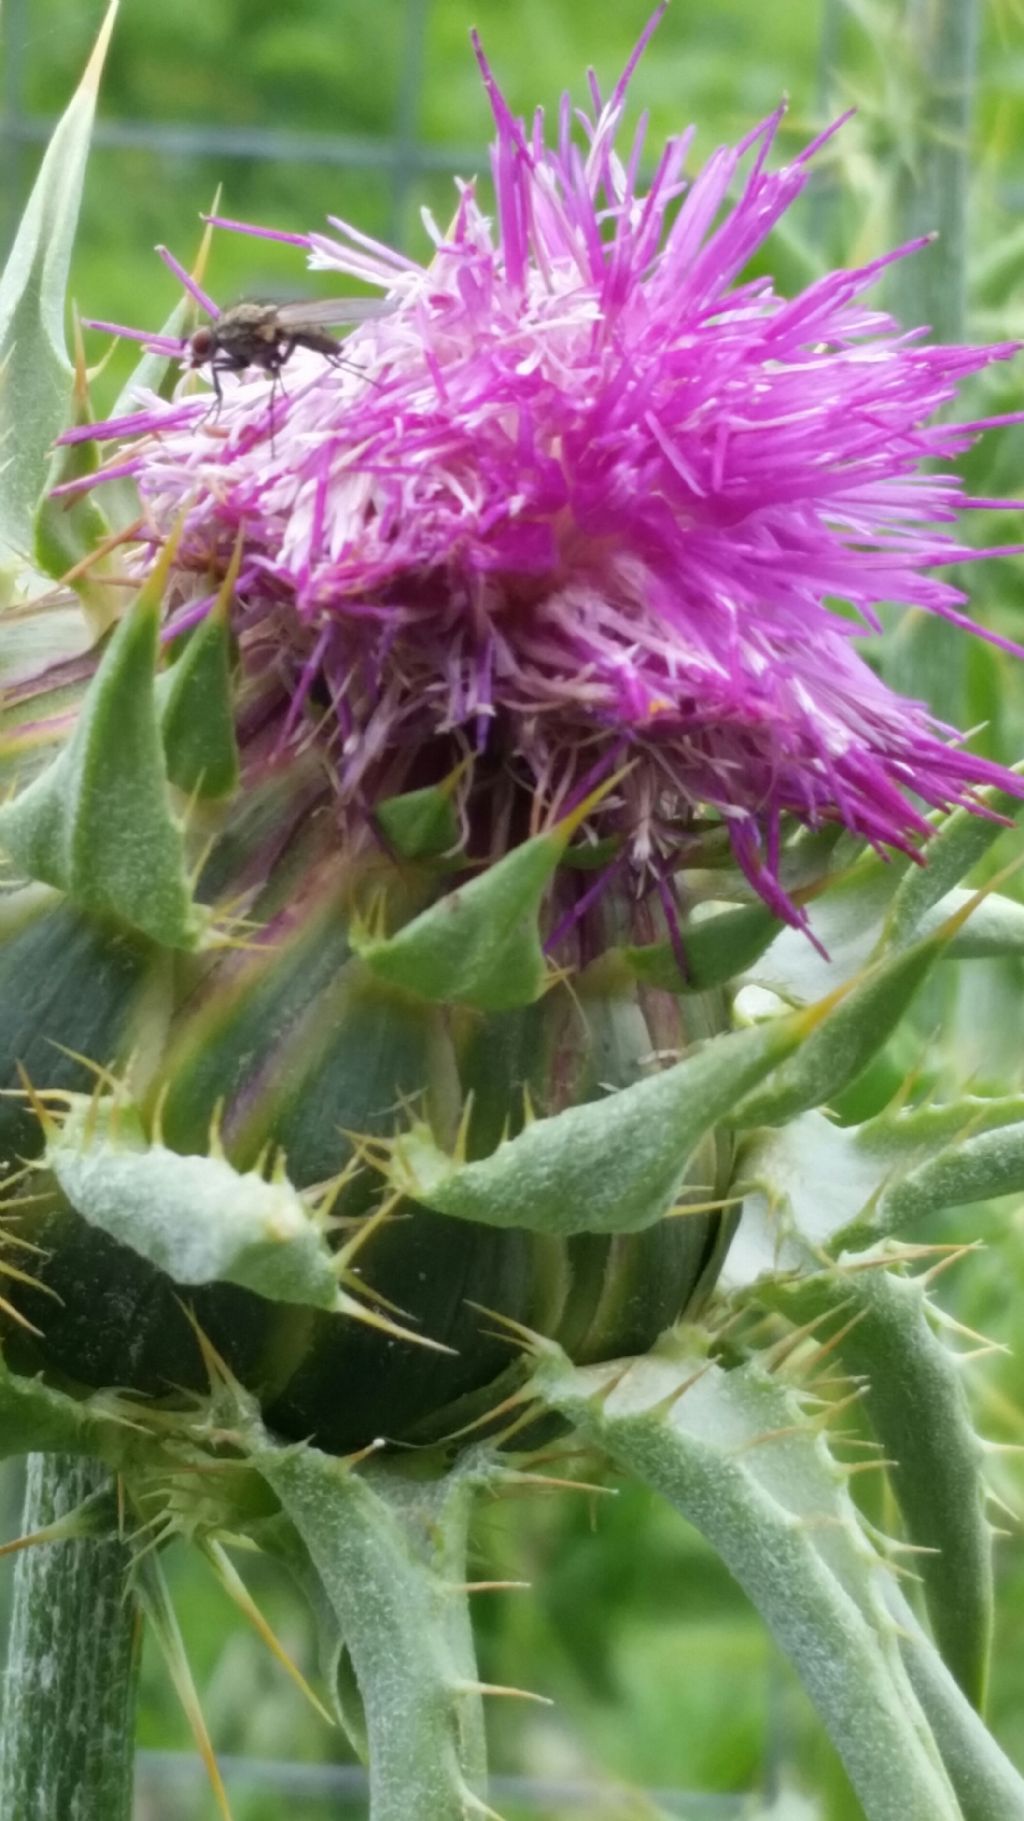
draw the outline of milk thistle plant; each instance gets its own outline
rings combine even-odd
[[[803,1677],[870,1821],[1004,1821],[1024,1814],[1024,1784],[981,1720],[990,1636],[989,1447],[976,1432],[933,1279],[949,1252],[926,1243],[930,1213],[1024,1185],[1024,1099],[899,1095],[862,1125],[828,1112],[886,1045],[924,978],[948,958],[1021,950],[1021,910],[963,879],[1017,812],[1024,784],[883,683],[866,660],[883,602],[926,611],[981,636],[947,570],[999,552],[966,544],[956,522],[973,505],[950,464],[986,426],[951,414],[960,382],[1015,350],[934,345],[871,301],[885,258],[783,294],[747,266],[806,183],[820,139],[785,162],[773,117],[691,173],[691,134],[669,140],[642,183],[643,135],[622,137],[630,65],[608,98],[518,122],[477,49],[495,120],[495,219],[468,182],[424,266],[345,224],[283,239],[314,267],[373,288],[385,303],[330,356],[271,325],[270,359],[233,374],[209,367],[229,328],[195,271],[166,330],[119,328],[146,346],[139,371],[109,420],[94,422],[83,356],[64,353],[64,282],[103,43],[47,155],[0,292],[6,575],[0,751],[3,1332],[0,1450],[33,1453],[7,1684],[0,1804],[5,1817],[123,1821],[130,1811],[135,1610],[154,1626],[227,1812],[161,1568],[164,1545],[186,1537],[265,1633],[229,1551],[245,1545],[280,1561],[312,1602],[321,1638],[320,1698],[368,1762],[372,1821],[461,1821],[489,1813],[482,1686],[474,1666],[465,1539],[472,1496],[614,1469],[673,1502],[719,1552]],[[892,1488],[886,1530],[870,1522],[850,1476],[867,1457]],[[274,232],[216,218],[209,231]]]

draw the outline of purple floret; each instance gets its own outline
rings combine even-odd
[[[380,786],[414,788],[419,757],[443,744],[498,758],[556,806],[625,762],[613,812],[633,862],[663,874],[690,820],[713,811],[726,821],[739,865],[779,914],[803,922],[778,882],[781,818],[841,822],[876,846],[915,851],[928,829],[921,807],[971,803],[978,785],[1019,781],[958,745],[955,733],[885,685],[857,653],[885,602],[928,611],[966,627],[965,596],[937,570],[998,552],[964,547],[953,525],[969,498],[948,469],[984,426],[948,422],[947,409],[963,379],[1016,352],[1015,346],[934,346],[864,300],[886,266],[913,246],[859,269],[832,271],[789,299],[743,270],[808,180],[811,148],[776,170],[767,167],[782,110],[686,178],[691,132],[668,141],[647,190],[638,187],[643,131],[617,151],[631,62],[610,98],[585,115],[565,100],[551,145],[540,112],[528,126],[512,117],[479,51],[495,121],[496,226],[464,183],[452,223],[424,267],[337,221],[334,235],[278,236],[306,248],[312,266],[380,288],[393,307],[345,341],[343,366],[296,350],[281,378],[225,379],[223,406],[190,393],[169,405],[149,396],[131,418],[95,427],[92,434],[135,441],[115,459],[134,474],[152,531],[165,535],[188,502],[169,626],[178,631],[203,615],[242,528],[243,553],[235,616],[244,651],[288,679],[285,739],[309,738],[305,707],[319,688],[335,729],[330,746],[340,803],[363,805]]]

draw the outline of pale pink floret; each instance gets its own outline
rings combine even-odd
[[[237,623],[292,676],[291,733],[303,698],[320,677],[341,724],[337,777],[342,798],[359,799],[383,767],[415,785],[417,755],[447,733],[500,756],[563,795],[629,758],[630,849],[638,861],[670,866],[673,837],[693,810],[726,817],[740,865],[781,913],[797,918],[775,876],[780,817],[841,821],[873,843],[905,848],[926,831],[919,806],[964,803],[978,783],[1012,782],[879,680],[854,649],[888,601],[962,621],[963,595],[934,571],[975,556],[948,527],[965,502],[959,478],[940,469],[968,447],[979,427],[936,420],[965,377],[1015,349],[932,346],[863,301],[887,261],[827,275],[788,300],[743,269],[808,179],[808,153],[769,171],[777,113],[736,148],[720,148],[691,181],[683,175],[691,134],[669,141],[646,190],[639,189],[642,131],[616,152],[630,66],[606,104],[595,91],[590,115],[563,104],[554,145],[511,116],[481,56],[496,121],[494,226],[469,183],[426,268],[338,222],[335,235],[279,236],[306,247],[312,265],[380,287],[393,309],[346,341],[344,367],[296,351],[270,401],[266,376],[225,384],[225,403],[148,400],[135,418],[98,427],[101,434],[141,438],[127,457],[155,528],[166,531],[189,499],[175,628],[201,618],[241,525],[245,528]]]

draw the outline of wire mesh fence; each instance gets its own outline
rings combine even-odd
[[[759,1821],[765,1814],[764,1797],[710,1795],[671,1789],[613,1790],[586,1780],[499,1775],[490,1778],[490,1800],[513,1806],[524,1815],[588,1816],[591,1821],[635,1821],[640,1814],[655,1812],[670,1821]],[[302,1764],[223,1754],[218,1763],[230,1791],[254,1790],[300,1801],[329,1799],[332,1813],[356,1821],[366,1813],[368,1786],[366,1773],[358,1767]],[[202,1790],[206,1772],[198,1760],[188,1754],[168,1751],[142,1751],[138,1760],[138,1821],[181,1821],[180,1798]]]
[[[389,131],[379,136],[341,132],[328,134],[266,125],[189,124],[168,119],[125,119],[101,113],[92,136],[95,147],[129,151],[137,150],[178,157],[222,157],[268,164],[305,164],[373,172],[386,178],[390,194],[391,233],[400,236],[411,186],[422,176],[474,168],[480,157],[480,146],[426,143],[419,130],[420,101],[424,79],[424,46],[432,0],[404,0],[399,38],[399,64],[394,116]],[[3,53],[0,86],[0,148],[3,157],[4,237],[8,243],[17,221],[27,181],[27,149],[47,143],[56,119],[34,111],[28,99],[27,52],[32,30],[32,0],[4,0]]]

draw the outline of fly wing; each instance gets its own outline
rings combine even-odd
[[[395,305],[387,301],[374,298],[332,298],[290,302],[276,306],[276,317],[281,329],[286,332],[300,332],[304,329],[350,326],[390,314]]]

